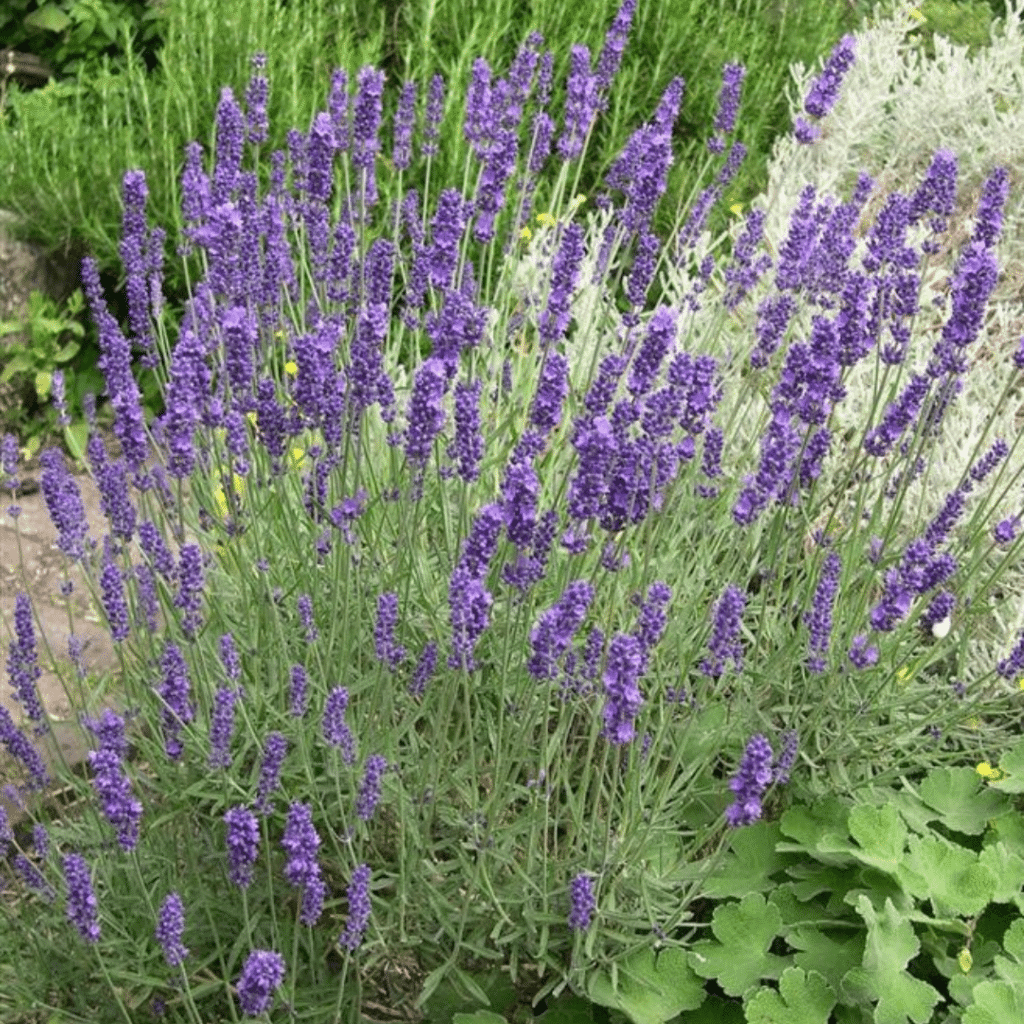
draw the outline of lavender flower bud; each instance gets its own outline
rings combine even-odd
[[[234,713],[235,705],[242,695],[242,691],[238,687],[222,686],[215,693],[213,710],[210,727],[210,753],[207,761],[210,768],[229,768],[231,764],[230,744],[234,727]]]
[[[728,585],[715,607],[713,632],[708,647],[711,656],[702,663],[701,670],[707,676],[717,678],[724,672],[726,661],[732,660],[736,672],[742,671],[743,659],[743,648],[740,636],[742,617],[746,602],[745,594],[735,585]]]
[[[331,690],[326,701],[323,714],[322,727],[323,734],[327,743],[340,749],[343,762],[351,767],[355,762],[355,745],[351,731],[344,719],[349,697],[346,687],[338,686]]]
[[[377,623],[375,629],[375,649],[378,660],[387,665],[390,670],[394,671],[404,659],[407,653],[405,648],[395,642],[394,634],[398,613],[398,593],[391,592],[379,595],[377,606]]]
[[[383,775],[387,767],[387,760],[381,755],[371,755],[366,762],[364,774],[357,797],[356,812],[358,817],[364,821],[369,821],[372,817],[380,797],[380,786]]]
[[[773,780],[772,760],[773,754],[771,746],[763,735],[757,734],[749,742],[736,775],[731,781],[729,787],[735,795],[734,803],[726,810],[726,822],[732,827],[752,824],[760,819],[762,811],[761,802],[764,793]]]
[[[162,903],[156,928],[156,938],[162,949],[166,963],[172,968],[178,967],[188,955],[189,951],[182,942],[184,930],[184,905],[178,892],[170,892]]]
[[[836,101],[843,78],[854,62],[855,36],[847,34],[834,47],[819,76],[812,85],[804,102],[804,110],[810,115],[819,119],[825,116]]]
[[[226,844],[228,851],[228,875],[232,883],[244,889],[251,884],[253,877],[253,868],[258,855],[260,835],[257,819],[253,813],[243,806],[234,806],[225,811],[224,818],[226,829]]]
[[[36,724],[41,731],[46,731],[46,715],[41,702],[36,682],[41,674],[38,659],[33,625],[31,601],[26,593],[20,592],[15,596],[14,623],[14,638],[8,649],[8,673],[11,686],[28,719]]]
[[[253,950],[247,958],[236,986],[239,1004],[242,1010],[247,1016],[256,1017],[268,1011],[272,1006],[275,990],[280,987],[284,980],[286,967],[284,958],[276,952],[263,950]]]
[[[162,681],[157,693],[163,702],[162,724],[166,754],[173,760],[179,759],[184,749],[180,739],[182,727],[194,720],[195,708],[189,697],[191,687],[187,666],[179,648],[174,643],[167,643],[161,658]]]
[[[605,723],[604,734],[612,743],[620,745],[631,741],[635,734],[634,721],[643,703],[643,698],[638,685],[644,654],[640,641],[635,637],[617,633],[609,645],[604,681],[606,700],[603,713]]]
[[[367,864],[360,864],[354,870],[347,890],[348,904],[348,918],[345,929],[339,939],[339,945],[350,951],[354,951],[361,945],[372,909],[370,897],[370,888],[371,870]]]
[[[570,909],[568,917],[568,925],[571,930],[585,931],[589,928],[596,908],[596,901],[593,891],[591,877],[581,873],[576,876],[570,885]]]
[[[266,739],[257,790],[254,807],[261,813],[265,815],[271,811],[270,795],[278,788],[280,772],[287,749],[287,742],[282,734],[278,732],[270,732]]]
[[[67,917],[85,941],[93,944],[99,941],[101,931],[98,918],[98,904],[93,890],[89,866],[79,854],[67,854],[63,860],[63,869],[67,890]]]

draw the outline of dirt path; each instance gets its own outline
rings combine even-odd
[[[38,485],[38,469],[23,472],[29,493],[19,495],[16,502],[21,511],[16,520],[8,513],[9,493],[0,502],[0,634],[4,678],[0,686],[0,701],[18,724],[24,720],[23,711],[10,685],[8,671],[8,648],[14,628],[14,611],[17,594],[28,593],[33,605],[38,656],[42,674],[37,683],[43,705],[51,719],[51,734],[37,743],[49,765],[58,760],[57,746],[71,764],[84,760],[88,746],[77,718],[82,696],[74,689],[69,693],[65,683],[75,681],[75,671],[68,653],[69,621],[84,647],[82,658],[89,679],[106,676],[118,671],[118,661],[112,642],[86,586],[82,572],[73,567],[66,576],[67,561],[56,545],[57,536]],[[100,537],[106,530],[97,490],[88,475],[76,476],[92,537]],[[0,750],[0,801],[14,819],[20,812],[2,792],[4,786],[17,780],[17,771],[5,752]],[[66,578],[74,585],[69,598],[61,594]]]

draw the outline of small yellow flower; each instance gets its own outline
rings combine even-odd
[[[302,467],[305,457],[305,450],[300,447],[293,447],[290,452],[290,459],[292,468],[297,470]]]
[[[519,233],[519,237],[525,241],[529,241],[532,237],[532,233],[529,227],[523,227]]]
[[[297,365],[294,361],[290,360],[285,363],[284,369],[286,373],[292,376],[297,375],[298,369]]]
[[[912,17],[919,22],[922,23],[926,22],[926,18],[921,11],[916,8],[912,8],[909,13]]]
[[[214,496],[215,502],[219,513],[222,518],[227,517],[229,510],[227,498],[223,486],[217,486]],[[244,479],[236,474],[232,474],[232,487],[236,496],[240,498],[244,491]]]
[[[1024,690],[1024,677],[1022,677],[1018,682],[1018,686],[1023,692]]]
[[[583,194],[577,194],[572,200],[570,204],[570,212],[573,213],[586,202],[586,196]]]
[[[246,413],[246,418],[251,426],[256,427],[257,423],[257,415],[255,411],[251,411]]]
[[[540,213],[535,216],[538,223],[545,227],[553,227],[556,223],[556,219],[549,213]]]
[[[959,953],[957,957],[957,961],[963,973],[969,973],[973,964],[973,958],[969,949],[965,947]]]
[[[989,780],[1001,778],[1002,773],[998,768],[994,768],[989,762],[985,761],[976,765],[975,770],[981,777]]]
[[[743,210],[743,207],[742,203],[735,203],[730,206],[730,210],[733,214],[738,216],[742,214]]]

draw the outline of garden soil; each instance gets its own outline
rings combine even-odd
[[[34,608],[37,648],[42,676],[37,680],[42,703],[51,720],[49,734],[34,739],[49,766],[63,761],[72,766],[81,765],[90,747],[79,717],[83,711],[94,715],[103,705],[117,702],[108,696],[101,696],[100,681],[107,681],[103,693],[109,693],[120,672],[120,659],[80,569],[70,567],[57,546],[57,536],[38,485],[38,471],[29,470],[22,473],[23,491],[15,500],[21,511],[16,520],[8,514],[9,494],[0,506],[0,614],[4,627],[0,632],[4,679],[0,686],[0,700],[17,724],[24,720],[23,710],[7,680],[7,651],[14,627],[15,596],[23,592],[30,596]],[[91,479],[84,474],[77,477],[92,537],[100,537],[106,528],[98,492]],[[3,794],[3,786],[22,781],[16,765],[5,752],[0,750],[0,801],[14,821],[23,813]],[[80,684],[67,652],[71,625],[85,647],[82,658],[88,676]],[[74,584],[69,597],[62,595],[62,586],[67,578]]]

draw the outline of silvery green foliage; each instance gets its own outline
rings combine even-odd
[[[863,232],[891,191],[913,192],[938,148],[952,149],[959,163],[958,207],[938,253],[930,258],[924,277],[920,306],[907,363],[895,389],[923,366],[949,309],[945,298],[956,257],[969,238],[982,181],[997,165],[1010,170],[1010,191],[998,253],[1002,276],[989,305],[984,334],[971,345],[971,366],[962,392],[947,416],[943,435],[929,453],[929,471],[915,482],[905,506],[918,522],[936,511],[946,494],[960,481],[968,465],[998,436],[1013,446],[1000,485],[1007,490],[986,530],[1002,516],[1020,512],[1024,499],[1019,472],[1024,471],[1024,446],[1017,441],[1024,423],[1024,398],[1019,387],[1007,397],[1004,392],[1013,370],[1011,358],[1024,331],[1021,298],[1024,288],[1024,69],[1023,0],[1009,0],[1006,24],[993,24],[991,45],[974,56],[940,36],[935,37],[935,58],[930,60],[906,38],[916,23],[911,4],[902,3],[856,34],[856,60],[845,80],[838,101],[821,126],[821,138],[812,145],[801,145],[789,134],[777,144],[769,166],[769,185],[756,204],[767,210],[766,236],[772,253],[778,251],[802,188],[813,183],[819,195],[848,196],[860,170],[875,178],[875,187],[860,226]],[[1009,638],[1024,625],[1024,568],[1019,563],[1003,576],[1003,598],[993,600],[984,639],[971,647],[972,676],[989,671]],[[878,366],[869,356],[845,378],[849,395],[836,411],[837,434],[862,432],[871,413]],[[767,408],[743,388],[733,393],[744,402],[748,432],[755,437]],[[794,119],[817,69],[795,65],[791,107]],[[763,285],[737,326],[750,330]],[[841,469],[842,452],[833,451],[831,470]],[[966,522],[978,504],[968,507]]]

